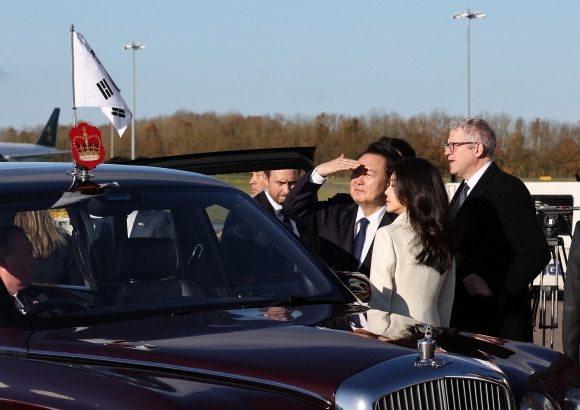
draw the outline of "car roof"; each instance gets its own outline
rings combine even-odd
[[[272,148],[202,153],[137,159],[116,164],[101,164],[89,172],[92,183],[100,184],[116,182],[124,186],[138,187],[188,185],[206,185],[230,187],[227,183],[207,175],[248,172],[260,170],[285,169],[300,169],[306,172],[314,168],[314,157],[315,147],[284,147],[282,148]],[[3,181],[0,197],[32,193],[36,194],[68,190],[73,187],[73,163],[67,162],[0,162],[0,177]]]
[[[123,162],[127,165],[143,165],[175,169],[209,175],[247,172],[263,170],[284,169],[300,169],[304,171],[308,171],[314,168],[314,155],[316,147],[284,147],[282,148],[270,148],[243,150],[188,154],[151,158],[144,158]]]
[[[1,162],[0,167],[0,177],[3,181],[0,197],[24,194],[26,195],[68,190],[73,187],[73,163],[47,162]],[[176,170],[113,164],[101,164],[89,172],[92,177],[90,182],[97,184],[116,182],[123,186],[139,187],[152,186],[169,186],[198,185],[232,187],[228,184],[210,176]]]

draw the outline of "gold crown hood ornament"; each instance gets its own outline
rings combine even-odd
[[[72,153],[73,157],[78,164],[89,169],[93,169],[98,165],[103,162],[105,153],[101,138],[101,133],[99,129],[86,123],[81,123],[76,127],[72,128],[69,135],[72,145]]]

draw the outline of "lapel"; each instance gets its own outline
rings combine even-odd
[[[340,217],[340,223],[337,230],[337,235],[340,239],[342,244],[344,244],[344,248],[348,253],[352,255],[353,250],[354,246],[354,229],[358,207],[359,206],[355,203],[348,205],[346,212],[343,212]]]
[[[499,170],[498,165],[494,162],[492,162],[474,187],[472,187],[471,191],[468,196],[466,201],[472,198],[476,198],[483,197],[488,189],[488,185]]]
[[[456,241],[460,241],[462,236],[466,233],[472,223],[469,218],[475,217],[473,214],[477,203],[481,203],[480,199],[483,198],[489,197],[488,191],[491,187],[491,182],[495,176],[500,170],[496,163],[492,162],[475,185],[470,191],[464,203],[458,211],[453,219],[453,227],[456,237]],[[453,204],[459,191],[459,189],[454,196],[453,200],[449,209],[453,210]]]
[[[130,235],[130,237],[139,237],[143,236],[143,234],[147,225],[150,220],[149,215],[149,211],[139,211],[136,216],[133,225]]]
[[[345,245],[345,249],[352,253],[354,245],[354,226],[356,221],[356,217],[358,210],[358,206],[355,202],[353,205],[349,205],[349,210],[343,213],[343,218],[341,218],[341,225],[339,228],[339,236],[342,240]],[[398,216],[396,214],[392,214],[385,212],[379,224],[379,228],[389,224]],[[345,231],[346,230],[342,227],[346,227],[349,228]],[[372,243],[371,248],[372,250]]]
[[[370,276],[370,268],[372,259],[372,255],[374,246],[374,237],[373,240],[362,264],[359,269],[360,273],[362,273],[368,277]],[[396,214],[385,213],[379,224],[379,228],[390,224],[397,218]]]
[[[18,297],[20,302],[22,303],[24,307],[26,312],[27,312],[35,306],[49,299],[44,293],[38,293],[37,294],[38,290],[33,291],[29,288],[28,288],[18,293]]]
[[[379,228],[390,224],[396,219],[397,219],[398,215],[394,213],[390,213],[386,212],[379,224]]]
[[[266,209],[276,217],[276,213],[274,209],[266,196],[265,192],[263,191],[257,195],[253,198],[258,202]]]
[[[465,184],[465,180],[462,180],[462,181],[455,192],[452,199],[449,204],[449,210],[452,210],[459,194],[459,193]]]

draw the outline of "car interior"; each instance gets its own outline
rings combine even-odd
[[[162,309],[193,308],[214,303],[222,305],[264,307],[294,295],[306,298],[344,298],[342,291],[331,285],[316,257],[305,249],[290,231],[280,228],[280,222],[248,197],[234,189],[218,189],[206,187],[125,189],[118,187],[91,195],[69,195],[64,202],[62,197],[35,198],[2,205],[5,211],[0,213],[0,224],[11,224],[16,211],[48,210],[59,228],[65,231],[71,241],[71,256],[82,278],[80,286],[66,280],[43,282],[34,281],[25,292],[46,295],[47,300],[34,307],[30,316],[46,317],[105,314],[124,311],[149,311]]]

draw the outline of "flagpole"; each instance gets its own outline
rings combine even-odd
[[[74,25],[71,25],[72,48],[73,60],[72,64],[73,72],[72,84],[73,88],[73,115],[75,128],[77,124],[77,107],[100,107],[102,112],[113,124],[121,136],[132,120],[132,113],[123,99],[119,89],[103,66],[93,50],[82,35],[74,30]]]
[[[74,31],[74,26],[72,23],[70,27],[71,35],[71,43],[72,65],[72,85],[73,105],[72,109],[73,117],[73,128],[77,126],[76,104],[75,87],[74,64]]]

